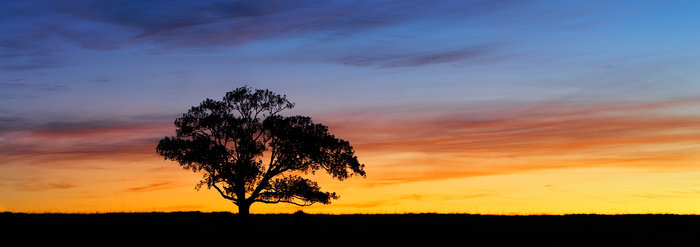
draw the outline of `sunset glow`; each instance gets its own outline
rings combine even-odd
[[[312,175],[324,190],[337,192],[341,198],[328,205],[309,206],[252,204],[251,213],[289,213],[299,210],[312,213],[412,213],[421,212],[499,214],[607,214],[652,213],[700,214],[700,45],[700,4],[696,1],[480,1],[386,1],[358,4],[339,2],[309,3],[241,3],[134,1],[98,3],[78,0],[65,3],[50,1],[10,1],[0,6],[0,134],[0,211],[35,212],[236,211],[236,207],[213,190],[193,189],[202,176],[185,170],[154,152],[159,139],[176,134],[173,120],[206,98],[219,99],[228,91],[244,85],[285,94],[296,106],[281,115],[304,115],[328,126],[332,134],[351,143],[368,176],[336,181],[322,172]]]

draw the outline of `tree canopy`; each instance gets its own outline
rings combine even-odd
[[[311,118],[306,116],[282,116],[278,113],[295,106],[286,97],[267,90],[254,89],[247,87],[241,87],[227,93],[221,101],[207,99],[192,108],[175,120],[176,136],[164,137],[158,144],[156,150],[163,158],[178,162],[185,169],[203,173],[203,178],[194,188],[199,189],[203,186],[217,190],[223,198],[230,200],[239,207],[239,214],[249,214],[250,205],[255,202],[268,203],[289,203],[301,206],[306,206],[316,203],[328,204],[339,196],[335,193],[322,191],[317,182],[304,178],[300,174],[314,173],[319,170],[324,171],[340,181],[355,175],[365,177],[364,165],[359,162],[349,142],[330,134],[327,126],[313,122]]]

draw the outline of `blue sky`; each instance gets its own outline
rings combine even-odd
[[[117,115],[174,111],[243,84],[269,88],[291,95],[298,101],[323,99],[324,105],[356,107],[376,104],[424,104],[483,99],[504,99],[545,100],[578,95],[617,94],[657,97],[696,89],[699,35],[697,31],[699,3],[692,1],[360,1],[217,2],[213,1],[61,1],[8,1],[2,8],[2,95],[4,116],[26,118],[25,112],[73,114],[81,110],[102,118],[97,112],[113,111]],[[330,102],[339,97],[345,98],[342,103]]]

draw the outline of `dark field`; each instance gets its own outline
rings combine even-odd
[[[4,240],[18,239],[29,242],[10,246],[22,246],[34,242],[106,244],[121,243],[193,243],[220,242],[227,246],[267,246],[279,244],[294,246],[337,246],[387,244],[418,244],[432,246],[605,246],[700,246],[700,216],[676,215],[576,215],[554,216],[511,216],[440,214],[364,215],[308,215],[304,214],[278,215],[252,215],[244,217],[229,213],[178,212],[174,213],[119,213],[97,214],[34,214],[0,213],[2,228],[0,235]]]

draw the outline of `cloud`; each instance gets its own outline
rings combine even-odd
[[[129,45],[135,42],[152,42],[174,47],[197,47],[202,48],[214,45],[236,45],[258,40],[299,35],[310,32],[327,31],[348,31],[395,23],[399,19],[407,19],[405,9],[406,5],[394,2],[362,4],[335,2],[285,1],[241,1],[231,2],[209,1],[75,1],[60,3],[49,1],[34,1],[32,5],[14,1],[7,4],[4,29],[14,33],[0,47],[5,48],[4,56],[19,56],[28,54],[47,53],[55,51],[46,42],[56,44],[65,41],[90,49],[113,49],[117,46]],[[29,69],[31,65],[16,65],[13,67]],[[403,11],[387,11],[396,7],[403,8]],[[422,4],[415,7],[428,7],[431,5]],[[8,24],[8,20],[14,20],[13,24]]]
[[[68,90],[69,88],[65,86],[60,84],[42,83],[36,84],[32,84],[17,82],[0,82],[0,89],[11,90],[27,90],[45,92],[51,92],[49,93],[64,91]]]
[[[148,159],[156,157],[154,150],[158,140],[163,136],[172,134],[173,129],[172,124],[160,122],[131,122],[109,121],[105,120],[68,122],[64,121],[55,121],[44,123],[37,123],[20,119],[9,118],[0,121],[0,164],[21,164],[44,165],[56,167],[71,167],[77,160],[107,160],[130,161]]]
[[[384,39],[405,41],[406,38],[429,45],[437,43],[457,43],[456,47],[414,51],[397,50],[391,53],[387,52],[393,42],[371,42],[363,37],[361,42],[370,50],[385,51],[380,55],[364,52],[358,54],[351,50],[332,56],[329,61],[355,66],[394,67],[453,62],[483,55],[483,49],[475,48],[470,44],[486,40],[472,40],[466,42],[449,37],[424,39],[435,34],[425,33],[422,29],[410,30],[411,37],[406,37],[392,28],[402,29],[422,21],[442,23],[459,23],[466,26],[480,26],[484,23],[500,26],[504,21],[518,25],[539,20],[546,17],[555,18],[545,12],[536,18],[528,17],[522,9],[532,8],[536,10],[540,7],[536,4],[525,4],[518,1],[383,1],[379,2],[309,1],[236,1],[232,2],[212,1],[93,1],[83,0],[63,2],[37,0],[33,1],[10,1],[4,5],[4,11],[0,18],[0,37],[4,38],[0,45],[0,57],[11,58],[0,64],[0,69],[11,71],[32,70],[60,66],[67,58],[57,55],[62,52],[67,53],[77,48],[95,51],[112,50],[135,45],[146,45],[152,49],[193,48],[207,50],[269,40],[308,37],[313,48],[339,50],[316,45],[325,42],[342,43],[348,40],[358,39],[357,35],[382,29]],[[497,22],[487,16],[502,16]],[[315,52],[324,57],[328,52]]]
[[[0,99],[30,98],[33,99],[44,97],[48,95],[52,95],[58,93],[66,92],[70,90],[70,88],[62,84],[56,83],[30,83],[18,81],[12,81],[10,82],[0,82],[0,89],[3,91],[0,94]]]
[[[663,193],[635,193],[631,194],[631,196],[636,197],[647,199],[656,200],[672,198],[697,198],[698,195],[700,195],[700,190],[686,190],[684,191],[666,191],[662,194]]]
[[[92,82],[101,83],[107,83],[112,81],[112,79],[105,77],[101,77],[97,79],[92,80],[94,81]]]
[[[161,190],[165,190],[177,187],[177,184],[171,181],[167,181],[165,182],[161,182],[148,184],[148,185],[133,187],[128,188],[122,191],[123,192],[145,192]]]
[[[656,143],[660,141],[681,141],[694,136],[690,133],[680,134],[674,133],[682,130],[696,131],[700,117],[692,114],[667,114],[666,110],[700,105],[700,100],[693,99],[646,103],[610,103],[592,104],[558,103],[509,105],[489,110],[473,108],[455,109],[428,109],[399,111],[393,113],[377,109],[355,114],[342,123],[333,121],[341,116],[320,116],[340,131],[352,136],[357,135],[361,143],[366,140],[373,150],[428,150],[449,151],[478,150],[508,150],[526,146],[531,152],[539,148],[550,151],[555,145],[560,150],[564,148],[585,148],[589,145],[608,145],[622,143]]]
[[[30,61],[26,61],[22,62],[24,63],[3,65],[0,69],[7,71],[20,71],[33,70],[49,68],[55,67],[59,65],[57,61],[39,60],[31,60]]]
[[[376,176],[393,181],[409,181],[463,177],[520,172],[540,169],[609,166],[643,167],[653,169],[690,169],[696,162],[695,157],[700,138],[700,115],[691,110],[700,106],[700,99],[676,99],[649,103],[620,102],[594,103],[555,102],[535,104],[529,103],[512,104],[490,107],[439,108],[416,110],[397,110],[365,109],[354,114],[327,115],[315,117],[318,121],[328,125],[334,134],[351,142],[365,162],[372,162],[382,164],[374,171]]]
[[[27,86],[25,83],[9,82],[0,82],[0,89],[12,89],[23,88]]]
[[[92,119],[76,119],[72,120],[60,119],[30,120],[25,118],[13,117],[0,117],[0,131],[9,131],[30,132],[43,135],[65,136],[78,135],[96,135],[114,132],[136,130],[143,128],[153,128],[164,125],[172,125],[172,120],[179,116],[176,114],[143,114],[141,115],[135,115],[118,118]]]
[[[365,66],[381,68],[404,67],[420,66],[424,65],[448,63],[457,62],[465,60],[473,60],[483,58],[489,53],[490,49],[484,46],[478,46],[473,48],[444,51],[404,52],[395,52],[382,54],[382,52],[368,52],[364,54],[359,54],[342,57],[335,61],[339,63],[352,66]]]
[[[21,191],[29,191],[34,192],[50,190],[56,190],[69,189],[77,187],[75,184],[62,181],[52,181],[54,182],[49,181],[26,180],[14,184],[16,188]]]
[[[62,4],[57,9],[80,19],[130,28],[138,32],[132,40],[145,40],[177,46],[226,45],[234,45],[266,39],[303,35],[308,33],[329,32],[334,35],[361,31],[378,27],[383,27],[427,17],[433,14],[453,16],[467,15],[483,15],[483,11],[487,11],[507,7],[512,3],[494,3],[490,1],[472,1],[459,4],[446,1],[415,2],[395,1],[356,3],[352,2],[276,1],[245,1],[231,2],[209,1],[122,1],[118,2],[91,2],[76,4],[77,6]]]
[[[641,167],[652,169],[688,169],[695,163],[696,151],[700,141],[700,116],[692,111],[700,106],[700,99],[689,98],[652,102],[588,102],[502,103],[491,105],[412,108],[408,107],[361,109],[356,112],[343,112],[314,116],[315,120],[329,126],[333,134],[349,141],[355,148],[362,162],[372,169],[373,177],[381,178],[373,183],[386,184],[415,181],[523,172],[541,169],[607,166]],[[33,122],[10,117],[0,118],[0,164],[63,167],[70,168],[78,164],[87,165],[86,160],[103,161],[128,161],[161,160],[153,150],[159,139],[173,134],[172,115],[163,115],[145,119],[133,117],[116,120],[59,121]]]

